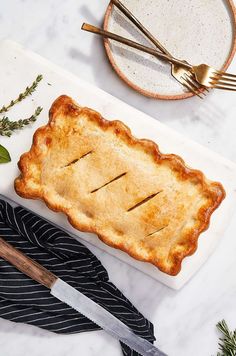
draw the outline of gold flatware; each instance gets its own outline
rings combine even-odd
[[[81,29],[101,36],[107,38],[112,39],[116,41],[127,45],[131,47],[167,61],[178,65],[188,69],[194,76],[198,83],[209,88],[213,88],[227,90],[236,91],[236,75],[231,74],[221,71],[216,70],[213,68],[205,64],[194,66],[182,60],[180,60],[174,57],[171,57],[154,49],[140,44],[136,42],[123,37],[108,31],[101,29],[89,24],[84,23],[81,28]],[[196,95],[196,89],[198,89],[191,76],[185,73],[186,85],[187,88],[192,88]]]
[[[193,73],[196,79],[200,84],[205,86],[209,88],[214,88],[218,89],[236,91],[236,75],[231,74],[226,72],[217,70],[210,66],[205,64],[201,64],[196,66],[193,66],[189,64],[186,64],[186,68],[188,66],[189,70]]]
[[[186,68],[181,65],[175,63],[171,63],[171,73],[174,78],[181,84],[194,94],[200,96],[199,89],[205,96],[204,90],[208,90],[198,83],[193,74],[193,73]],[[116,6],[139,30],[163,53],[167,55],[172,58],[173,58],[172,54],[152,35],[148,29],[143,26],[143,25],[131,12],[120,0],[111,0],[112,4]],[[188,82],[191,81],[191,83]]]

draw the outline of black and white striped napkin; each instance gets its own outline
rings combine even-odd
[[[21,207],[14,208],[4,201],[0,199],[0,236],[13,246],[41,264],[69,284],[105,308],[133,330],[138,335],[152,342],[156,339],[153,333],[153,325],[147,320],[138,311],[110,281],[107,272],[98,259],[83,245],[63,231]],[[50,331],[63,334],[76,333],[101,329],[97,325],[65,304],[54,298],[46,288],[34,281],[17,270],[11,265],[0,258],[0,317],[11,321],[31,324]],[[127,356],[137,356],[138,354],[122,343],[123,354]]]

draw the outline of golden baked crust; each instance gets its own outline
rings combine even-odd
[[[175,276],[180,271],[183,258],[194,253],[200,233],[208,228],[211,215],[225,197],[225,193],[221,184],[207,180],[203,174],[186,166],[183,160],[178,156],[161,154],[155,142],[133,138],[129,128],[119,121],[108,121],[102,118],[100,114],[90,109],[80,107],[68,96],[61,96],[53,104],[49,112],[50,119],[47,125],[38,129],[34,135],[32,147],[29,152],[22,155],[19,164],[21,174],[15,181],[16,192],[24,198],[43,199],[51,210],[65,213],[73,226],[80,230],[97,234],[102,241],[111,246],[122,250],[139,260],[152,263],[165,273]]]

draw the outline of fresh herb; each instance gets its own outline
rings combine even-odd
[[[17,99],[13,100],[7,105],[6,106],[4,105],[0,110],[0,114],[3,113],[7,112],[8,110],[16,104],[20,102],[24,99],[32,94],[36,89],[39,83],[43,78],[42,74],[38,75],[35,81],[29,87],[27,86],[24,92],[20,94],[19,95]]]
[[[0,135],[9,137],[12,135],[13,131],[21,129],[25,126],[26,126],[36,121],[37,117],[41,113],[42,109],[41,107],[38,107],[32,116],[26,119],[21,119],[17,121],[10,121],[9,118],[4,116],[1,120],[0,118]]]
[[[11,161],[11,158],[9,153],[6,148],[4,148],[1,144],[0,147],[0,163],[6,163]]]
[[[18,130],[36,121],[38,115],[41,113],[42,109],[41,107],[38,107],[32,116],[26,119],[22,119],[15,121],[11,121],[8,117],[4,116],[4,117],[0,119],[0,136],[5,136],[10,137],[15,130]],[[27,86],[24,92],[20,94],[17,99],[11,101],[8,105],[4,105],[0,110],[0,114],[8,112],[13,106],[32,94],[36,89],[39,83],[43,79],[43,75],[38,75],[34,82],[29,87]],[[6,148],[0,145],[0,163],[6,163],[11,161],[10,155]]]
[[[217,324],[217,327],[219,331],[224,335],[222,336],[224,337],[220,338],[219,346],[220,352],[218,352],[217,356],[236,356],[236,331],[235,329],[232,333],[229,329],[225,320],[223,320]]]

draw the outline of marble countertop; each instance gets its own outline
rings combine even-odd
[[[100,25],[109,0],[90,1],[82,0],[12,0],[2,2],[0,16],[0,39],[7,38],[17,41],[86,80],[150,115],[185,135],[236,162],[236,122],[235,118],[236,102],[234,93],[214,91],[203,102],[196,98],[175,102],[156,101],[142,96],[126,86],[117,76],[110,67],[101,42],[91,36],[85,36],[80,30],[81,23],[85,21]],[[109,255],[93,247],[90,248],[100,259],[109,272],[110,278],[146,317],[154,323],[158,346],[171,356],[208,356],[215,355],[217,350],[218,334],[215,327],[216,323],[224,317],[232,328],[236,328],[236,284],[235,280],[236,262],[236,221],[234,220],[229,227],[219,247],[190,282],[180,291],[171,290],[138,271]],[[44,354],[51,356],[95,356],[122,355],[118,343],[102,331],[66,336],[58,336],[27,325],[17,324],[0,319],[0,342],[1,356],[24,356],[27,344],[27,355],[36,356]],[[229,69],[236,72],[236,58]]]

